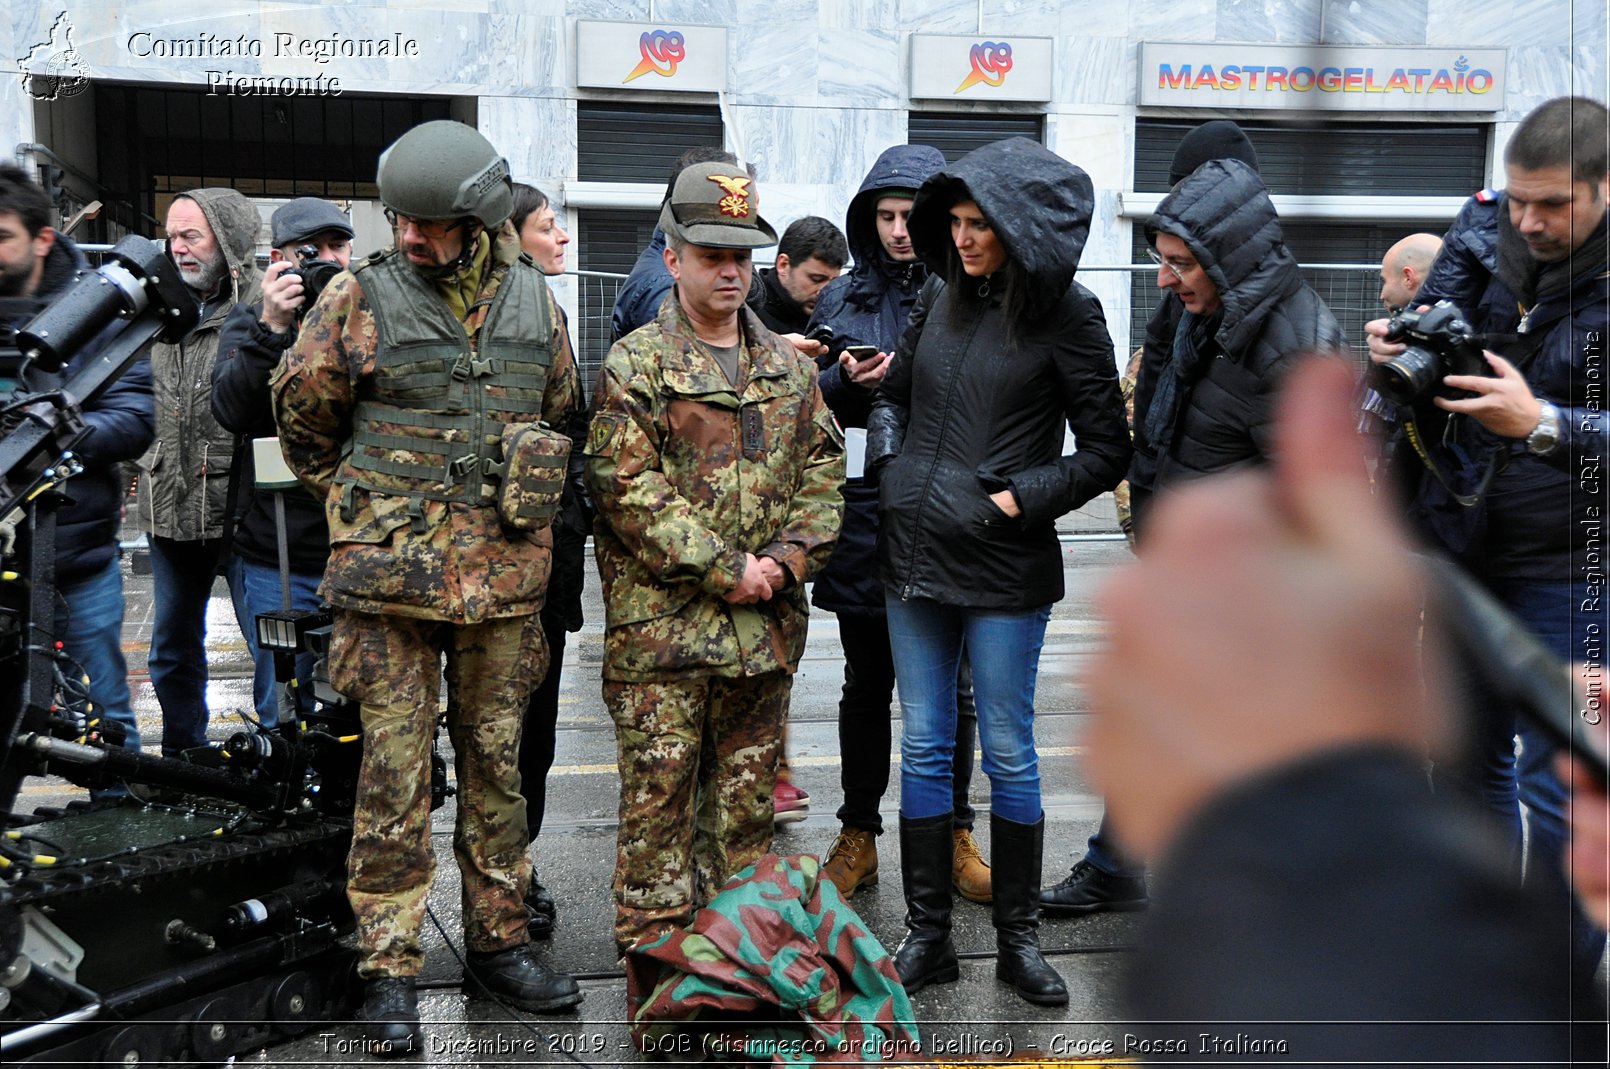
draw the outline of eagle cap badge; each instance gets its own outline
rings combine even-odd
[[[717,205],[718,211],[722,214],[738,218],[744,218],[750,215],[751,209],[749,187],[753,180],[749,177],[735,177],[715,174],[706,176],[708,180],[717,184],[727,195],[721,198]]]

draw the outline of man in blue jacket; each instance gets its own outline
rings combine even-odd
[[[1604,664],[1604,578],[1605,332],[1610,323],[1610,236],[1605,201],[1610,192],[1610,143],[1604,104],[1575,96],[1547,101],[1523,119],[1505,148],[1506,190],[1480,192],[1464,206],[1416,299],[1424,307],[1451,300],[1478,334],[1488,367],[1478,374],[1448,374],[1444,364],[1429,370],[1435,384],[1398,411],[1404,444],[1395,447],[1392,462],[1409,497],[1409,516],[1426,539],[1469,569],[1562,660]],[[1565,897],[1561,856],[1565,837],[1563,785],[1550,766],[1555,747],[1541,734],[1502,710],[1484,708],[1476,718],[1479,754],[1451,773],[1499,815],[1518,863],[1522,840],[1517,794],[1528,810],[1530,857],[1525,873]],[[1572,910],[1573,967],[1579,980],[1594,976],[1605,935]],[[1385,341],[1386,319],[1367,324],[1372,359],[1379,365],[1403,358],[1404,345]]]
[[[104,717],[123,727],[125,746],[138,749],[140,737],[130,698],[127,667],[121,647],[124,600],[119,561],[118,531],[127,488],[118,466],[141,455],[155,436],[150,364],[142,357],[82,412],[91,432],[76,450],[86,469],[68,485],[69,502],[57,512],[56,581],[60,595],[54,629],[67,655],[85,671],[91,701]],[[4,303],[7,336],[68,290],[88,265],[73,241],[48,226],[51,205],[45,193],[18,167],[0,164],[0,298]],[[67,381],[93,359],[99,347],[91,343],[53,377],[30,371],[29,387],[47,390]]]

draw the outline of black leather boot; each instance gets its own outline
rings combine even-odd
[[[545,940],[550,938],[556,925],[557,913],[556,902],[551,892],[538,882],[537,875],[533,868],[524,902],[527,911],[529,936],[534,940]]]
[[[1043,818],[1030,826],[991,814],[991,849],[993,896],[992,908],[997,944],[996,978],[1009,984],[1027,1001],[1040,1005],[1067,1005],[1068,993],[1064,981],[1041,954],[1037,936],[1044,822]]]
[[[913,994],[928,984],[955,982],[959,976],[958,961],[951,938],[953,821],[951,812],[915,821],[900,816],[900,831],[902,880],[907,909],[906,922],[908,933],[895,953],[895,969],[907,993]]]
[[[415,977],[375,977],[366,981],[360,1015],[366,1052],[383,1057],[405,1056],[424,1050],[417,999]]]
[[[467,952],[463,991],[471,997],[494,997],[509,1005],[535,1013],[559,1012],[579,1004],[584,997],[573,977],[553,971],[532,956],[529,945],[521,945],[498,952]]]

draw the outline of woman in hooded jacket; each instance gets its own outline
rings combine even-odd
[[[1054,520],[1119,483],[1130,456],[1112,344],[1097,298],[1073,279],[1093,210],[1093,187],[1084,172],[1032,141],[1013,139],[984,146],[927,180],[919,190],[909,219],[913,243],[930,272],[868,422],[868,463],[880,480],[878,566],[886,587],[889,627],[903,716],[900,834],[908,935],[896,954],[896,969],[908,991],[959,977],[951,930],[951,777],[958,659],[965,644],[972,666],[983,767],[991,782],[991,839],[998,976],[1032,1003],[1066,1004],[1067,987],[1039,952],[1037,934],[1043,827],[1033,708],[1037,663],[1052,605],[1064,595],[1062,561]],[[1075,436],[1076,451],[1063,456],[1067,428]]]

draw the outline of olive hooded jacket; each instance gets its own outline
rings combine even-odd
[[[234,189],[205,188],[181,194],[199,205],[224,255],[228,271],[215,298],[204,305],[201,322],[186,338],[176,343],[158,343],[151,348],[150,364],[155,396],[156,440],[139,460],[138,507],[140,528],[150,535],[181,541],[197,541],[222,537],[227,521],[229,475],[233,456],[233,435],[218,424],[211,411],[211,384],[221,328],[235,304],[259,302],[262,274],[256,265],[255,248],[262,218],[252,202]]]

